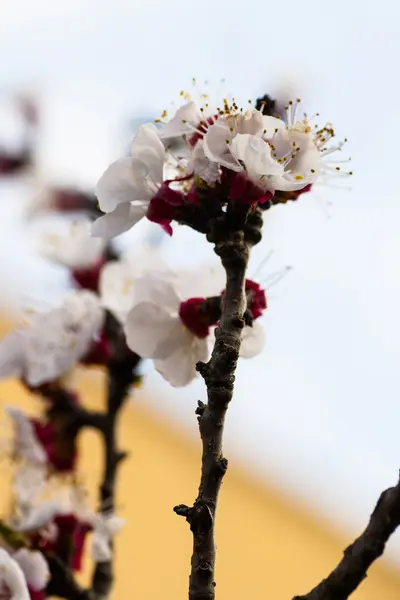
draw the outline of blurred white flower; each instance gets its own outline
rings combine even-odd
[[[46,485],[47,481],[46,477],[47,473],[46,464],[27,462],[15,469],[12,481],[12,488],[16,498],[19,509],[24,513],[37,503]]]
[[[14,423],[15,435],[13,440],[14,444],[13,452],[17,458],[39,465],[43,465],[47,463],[47,457],[43,447],[37,437],[32,423],[28,416],[21,410],[13,406],[6,406],[5,411]],[[24,475],[32,475],[30,471],[24,471]]]
[[[25,575],[17,561],[13,559],[7,551],[0,547],[0,597],[4,599],[15,600],[30,600],[30,596]]]
[[[121,323],[125,322],[128,313],[132,306],[134,297],[135,285],[135,281],[144,275],[147,271],[162,270],[167,268],[162,258],[160,250],[151,246],[145,244],[129,252],[125,253],[120,260],[110,261],[105,264],[101,271],[99,283],[99,292],[103,307],[109,310]]]
[[[158,135],[157,128],[152,124],[141,125],[138,133],[133,141],[131,149],[131,157],[119,159],[110,165],[98,182],[96,192],[100,208],[106,214],[95,221],[92,227],[92,235],[105,238],[113,237],[128,230],[145,215],[150,201],[157,193],[163,182],[163,170],[165,158],[165,148]]]
[[[0,342],[0,378],[17,377],[24,379],[28,385],[34,387],[58,378],[73,367],[88,351],[95,335],[101,328],[104,318],[104,311],[97,296],[89,291],[76,291],[67,296],[60,307],[52,310],[45,314],[36,314],[32,316],[30,325],[10,333]]]
[[[41,552],[29,550],[25,548],[22,548],[13,554],[13,558],[19,565],[26,579],[27,585],[35,591],[40,591],[45,589],[50,577],[50,571],[46,560]]]
[[[92,556],[93,560],[99,563],[104,562],[108,562],[112,557],[112,552],[111,545],[113,537],[118,533],[125,524],[125,520],[112,513],[101,515],[96,515],[92,524],[94,528],[92,538]]]
[[[105,249],[106,241],[100,238],[95,238],[90,235],[91,221],[87,220],[81,220],[71,223],[68,229],[64,234],[56,235],[43,235],[41,240],[40,251],[44,256],[69,268],[74,269],[79,269],[91,267],[98,262],[101,258]]]
[[[70,507],[61,501],[57,499],[41,503],[36,506],[33,506],[29,512],[20,521],[15,527],[15,529],[22,532],[27,531],[34,531],[44,527],[53,520],[56,515],[63,514],[68,514],[70,511]]]
[[[261,353],[264,348],[265,344],[265,332],[264,328],[260,322],[257,320],[253,322],[252,326],[246,326],[243,328],[242,339],[240,350],[240,356],[243,358],[252,358]]]

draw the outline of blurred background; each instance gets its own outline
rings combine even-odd
[[[308,590],[334,567],[345,545],[364,527],[381,491],[395,482],[400,464],[399,418],[400,284],[399,192],[397,188],[400,86],[393,66],[400,51],[400,8],[390,0],[329,4],[308,0],[281,3],[252,1],[216,5],[212,2],[102,0],[3,0],[0,5],[0,149],[8,161],[20,157],[13,169],[0,168],[0,285],[2,306],[34,303],[52,307],[71,285],[66,270],[45,260],[38,251],[40,236],[63,227],[55,215],[28,223],[27,214],[39,210],[51,188],[57,187],[91,194],[98,178],[111,161],[126,152],[137,125],[155,118],[173,102],[178,106],[180,90],[189,89],[193,77],[218,99],[221,89],[245,101],[268,93],[278,98],[301,97],[304,110],[334,124],[339,137],[349,139],[347,148],[355,175],[318,186],[295,203],[275,207],[265,215],[264,240],[253,252],[250,276],[272,249],[273,255],[262,268],[263,275],[290,264],[291,273],[268,293],[269,309],[264,319],[268,345],[259,357],[240,363],[234,400],[228,414],[225,450],[232,466],[224,483],[218,534],[219,549],[217,578],[219,598],[262,596],[279,600]],[[185,526],[172,513],[173,503],[191,502],[196,495],[199,469],[199,442],[194,410],[198,398],[205,398],[201,381],[181,390],[172,389],[146,364],[145,386],[134,396],[124,428],[134,458],[126,468],[121,504],[130,521],[120,551],[118,597],[123,599],[135,589],[145,598],[180,597],[186,593],[191,538]],[[121,248],[145,239],[160,246],[172,265],[187,266],[213,259],[213,252],[200,235],[176,226],[172,241],[149,223],[142,223],[134,232],[120,237]],[[391,539],[385,562],[373,568],[369,579],[354,596],[361,599],[398,598],[400,593],[400,534]],[[79,381],[89,402],[99,402],[100,375],[82,374]],[[95,440],[85,440],[86,476],[94,482]],[[18,385],[2,384],[0,400],[9,402],[11,394],[26,402]],[[177,547],[171,556],[170,534]]]

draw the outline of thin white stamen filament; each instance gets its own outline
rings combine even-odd
[[[260,284],[267,289],[267,291],[279,283],[279,282],[294,268],[290,266],[286,266],[281,269],[267,276]]]
[[[259,274],[260,273],[262,269],[267,263],[270,259],[274,253],[274,250],[270,250],[268,253],[262,260],[258,266],[255,271],[251,276],[251,279],[254,280],[258,273]]]

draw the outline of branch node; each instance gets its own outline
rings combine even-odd
[[[206,380],[209,372],[209,364],[201,361],[200,361],[196,363],[196,369],[200,374],[203,378],[205,380]]]
[[[206,406],[207,405],[200,400],[198,400],[198,405],[195,411],[195,415],[196,413],[201,419],[201,417],[204,413]]]
[[[217,463],[220,470],[222,476],[226,473],[228,466],[228,459],[224,457],[221,457],[218,461],[218,463]]]
[[[185,517],[188,521],[192,509],[188,507],[188,506],[184,504],[181,504],[174,507],[173,506],[173,511],[179,516]]]

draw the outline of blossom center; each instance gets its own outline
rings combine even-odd
[[[204,312],[205,298],[191,298],[180,303],[179,312],[179,316],[184,325],[198,338],[203,339],[209,335],[210,324],[205,311]]]
[[[247,300],[248,310],[251,312],[253,319],[256,319],[262,315],[264,311],[267,307],[267,301],[265,292],[257,282],[247,279],[246,278],[245,289]]]

